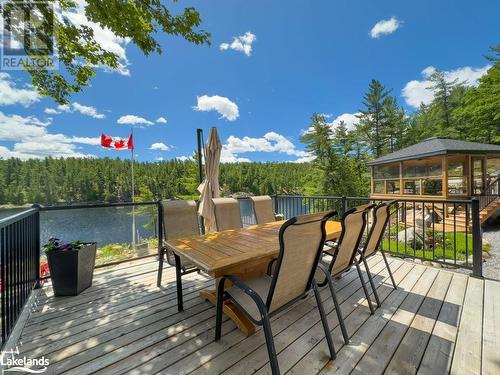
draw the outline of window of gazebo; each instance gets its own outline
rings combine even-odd
[[[398,162],[393,164],[389,164],[377,166],[373,167],[373,192],[377,194],[400,194],[400,167]]]
[[[492,157],[487,159],[487,182],[490,182],[494,180],[499,177],[500,177],[500,156],[498,157]]]
[[[466,158],[463,154],[458,156],[449,156],[447,160],[448,168],[447,178],[448,192],[449,195],[467,195],[468,183],[466,163]]]
[[[443,189],[443,177],[442,158],[434,159],[414,160],[406,161],[402,163],[403,193],[405,195],[434,195],[441,196]]]

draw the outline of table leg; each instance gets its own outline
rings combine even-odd
[[[181,273],[181,261],[179,256],[175,254],[174,254],[176,273],[176,279],[177,295],[177,299],[178,311],[183,311],[183,297]]]

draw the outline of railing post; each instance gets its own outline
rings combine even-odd
[[[161,253],[163,238],[163,208],[161,202],[161,200],[157,200],[157,212],[158,216],[157,220],[158,224],[158,232],[157,230],[158,235],[157,236],[158,244],[157,249],[158,247],[158,257],[161,257]]]
[[[37,210],[35,214],[35,246],[37,253],[37,257],[36,255],[35,259],[36,281],[33,289],[39,289],[41,286],[40,263],[40,252],[41,248],[40,239],[40,210],[41,206],[38,204],[34,204],[31,206]]]
[[[273,201],[274,207],[274,212],[275,214],[279,214],[278,209],[278,198],[277,194],[275,194],[271,196]]]
[[[472,226],[473,248],[473,276],[479,277],[483,277],[482,268],[482,232],[480,218],[480,202],[478,197],[473,197],[471,201]]]
[[[346,213],[348,209],[347,204],[347,200],[346,196],[342,196],[341,199],[341,203],[342,215]]]

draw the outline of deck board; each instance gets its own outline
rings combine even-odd
[[[390,265],[399,287],[393,290],[382,258],[375,256],[368,261],[383,305],[371,315],[356,272],[349,272],[334,283],[350,338],[350,344],[344,345],[337,317],[328,287],[320,290],[337,353],[336,361],[330,360],[313,294],[274,317],[271,321],[281,372],[292,374],[356,374],[366,373],[425,374],[464,373],[464,368],[471,373],[500,374],[500,362],[497,350],[500,340],[500,282],[470,278],[465,275],[390,258]],[[27,323],[22,331],[18,345],[21,355],[37,358],[44,356],[50,360],[47,374],[221,374],[270,374],[264,337],[260,326],[254,335],[246,338],[229,319],[224,319],[222,341],[214,343],[215,307],[199,298],[199,290],[213,285],[213,280],[204,274],[191,273],[183,279],[185,311],[177,313],[174,269],[168,266],[164,270],[162,288],[156,288],[157,263],[152,259],[143,259],[96,272],[93,286],[77,297],[54,298],[49,283],[39,290]]]

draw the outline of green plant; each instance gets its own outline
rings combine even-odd
[[[67,243],[61,241],[60,239],[56,238],[50,238],[47,243],[43,247],[43,251],[46,253],[50,251],[59,250],[74,250],[79,249],[85,244],[79,241],[74,241]]]

